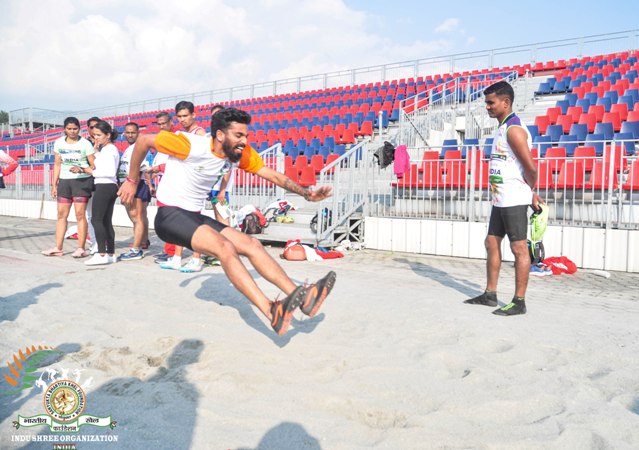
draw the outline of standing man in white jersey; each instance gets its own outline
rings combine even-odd
[[[267,167],[254,149],[247,145],[248,127],[251,119],[248,113],[230,107],[214,115],[211,120],[211,137],[203,137],[180,132],[176,134],[161,132],[157,135],[143,135],[138,139],[132,156],[129,176],[120,189],[119,195],[123,203],[128,203],[133,199],[137,182],[137,169],[149,148],[154,147],[159,151],[171,155],[166,165],[166,170],[157,192],[158,210],[155,220],[155,230],[160,238],[218,258],[225,273],[234,286],[262,312],[278,335],[284,334],[288,330],[295,308],[301,307],[302,312],[311,317],[315,315],[335,283],[336,275],[331,271],[316,283],[306,287],[296,285],[256,239],[200,213],[203,204],[216,178],[234,165],[248,172],[253,173],[291,192],[301,195],[308,201],[320,201],[330,196],[331,188],[326,185],[313,190],[300,186],[284,175]],[[271,301],[258,286],[240,259],[240,255],[246,256],[260,275],[283,291],[286,296],[282,301]]]
[[[531,155],[531,136],[527,128],[512,111],[514,92],[510,84],[503,80],[488,87],[484,92],[486,108],[489,116],[498,120],[499,125],[494,138],[489,169],[490,186],[493,203],[485,245],[487,250],[487,282],[485,292],[474,298],[466,300],[465,303],[497,307],[498,303],[496,292],[502,258],[501,245],[504,236],[508,234],[511,250],[515,257],[515,292],[512,302],[493,311],[494,314],[506,316],[526,314],[525,296],[530,270],[530,258],[527,246],[527,209],[531,204],[536,210],[541,199],[531,191],[537,182],[537,170]]]
[[[199,126],[195,120],[196,116],[195,112],[194,103],[187,101],[181,101],[176,104],[175,110],[178,121],[185,132],[200,136],[206,136],[206,131],[203,127]],[[199,272],[204,268],[200,258],[200,252],[194,252],[189,262],[182,267],[181,262],[184,247],[176,245],[174,254],[167,262],[160,263],[160,268],[167,269],[179,270],[186,273]]]

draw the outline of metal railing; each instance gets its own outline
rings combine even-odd
[[[328,199],[319,203],[317,207],[317,215],[318,219],[316,235],[317,242],[324,242],[339,227],[344,225],[346,221],[355,212],[363,212],[367,198],[368,182],[367,178],[369,161],[368,139],[353,146],[339,158],[325,166],[319,173],[319,186],[330,185],[332,188],[332,196]],[[330,212],[326,215],[322,213],[325,208]]]
[[[474,146],[460,146],[459,153],[453,153],[454,157],[440,158],[443,147],[422,147],[408,149],[412,159],[410,169],[401,180],[395,176],[392,166],[382,169],[369,162],[368,187],[369,202],[367,206],[368,215],[379,217],[422,218],[478,222],[487,221],[490,213],[490,188],[488,172],[489,162],[482,147]],[[602,144],[608,147],[600,156],[542,157],[535,159],[539,176],[536,191],[550,207],[549,223],[570,226],[639,229],[639,157],[628,157],[622,150],[623,141],[608,141]]]
[[[365,83],[464,71],[500,67],[509,67],[531,63],[579,57],[586,54],[595,55],[635,49],[638,41],[639,29],[594,35],[472,52],[446,55],[393,63],[304,76],[193,93],[188,93],[109,106],[67,112],[25,109],[10,111],[10,124],[31,123],[36,119],[44,123],[61,123],[59,118],[73,115],[84,121],[92,115],[103,117],[126,116],[136,113],[170,109],[180,100],[189,100],[198,105],[204,105],[237,100],[345,86],[351,86]]]
[[[333,196],[317,205],[318,217],[317,240],[321,243],[356,211],[369,216],[480,222],[487,221],[491,209],[488,171],[489,163],[482,145],[460,146],[457,152],[441,158],[443,147],[413,147],[408,149],[411,161],[410,170],[400,179],[396,178],[392,165],[382,170],[375,162],[369,140],[354,146],[341,157],[320,170],[318,184],[333,186]],[[639,229],[639,156],[626,156],[623,149],[629,142],[615,140],[602,142],[603,151],[597,154],[577,152],[575,157],[534,156],[538,171],[538,181],[536,190],[550,207],[549,223],[570,226],[629,229]],[[6,189],[0,190],[0,198],[49,200],[53,164],[46,164],[35,167],[21,166],[12,174],[5,177]],[[238,172],[231,196],[234,209],[250,204],[263,208],[275,199],[283,197],[283,192],[269,182],[250,174]],[[279,144],[262,153],[266,164],[283,173],[284,157]],[[324,207],[330,211],[330,217],[321,213]]]
[[[495,121],[488,117],[483,100],[483,90],[498,81],[506,81],[510,83],[518,90],[527,89],[522,87],[516,71],[504,73],[502,77],[488,80],[476,80],[468,81],[468,77],[458,77],[440,85],[419,93],[400,102],[400,141],[410,146],[416,146],[435,145],[445,139],[458,137],[476,139],[493,134],[496,127]],[[527,101],[527,97],[516,95],[516,99],[519,103]]]
[[[232,176],[230,194],[230,206],[233,210],[237,210],[246,205],[251,204],[264,211],[267,205],[276,199],[283,198],[284,190],[270,182],[258,176],[236,168]],[[280,172],[284,173],[284,156],[281,143],[277,143],[260,153],[260,154],[266,166]]]

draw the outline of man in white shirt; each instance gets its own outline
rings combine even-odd
[[[531,155],[531,137],[527,128],[513,111],[514,92],[509,83],[501,81],[486,88],[484,92],[486,108],[489,116],[498,120],[499,124],[494,138],[489,169],[490,185],[493,205],[485,244],[487,251],[487,282],[485,292],[478,296],[465,301],[465,303],[497,307],[498,303],[496,292],[502,257],[501,252],[501,244],[504,236],[508,234],[511,250],[515,257],[515,294],[512,301],[504,306],[493,311],[496,315],[508,316],[526,313],[525,295],[527,287],[531,263],[527,245],[527,210],[530,204],[535,210],[541,200],[532,190],[537,180],[537,169]]]

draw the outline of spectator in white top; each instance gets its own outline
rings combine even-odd
[[[94,163],[94,169],[75,166],[72,170],[76,173],[89,172],[94,176],[95,189],[92,212],[92,223],[95,230],[98,252],[92,258],[85,262],[86,265],[96,265],[109,264],[115,262],[115,233],[112,223],[113,212],[118,190],[117,179],[117,174],[119,163],[119,153],[113,142],[118,137],[118,132],[112,128],[110,124],[104,121],[100,121],[93,127],[93,134],[98,151]]]

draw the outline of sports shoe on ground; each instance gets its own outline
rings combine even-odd
[[[272,316],[271,323],[273,330],[279,335],[285,334],[289,329],[294,310],[301,305],[306,291],[303,286],[298,286],[291,294],[281,301],[274,301],[271,305],[271,312]]]
[[[84,262],[86,266],[104,265],[111,264],[113,261],[112,257],[108,255],[101,255],[98,252],[94,255],[88,260]]]
[[[156,255],[154,258],[154,262],[158,264],[168,261],[171,257],[169,254],[165,253],[163,253]]]
[[[465,300],[464,303],[469,304],[479,305],[492,306],[497,306],[498,302],[496,294],[492,293],[485,292],[480,295],[476,297],[469,299]]]
[[[493,314],[503,316],[508,316],[524,314],[526,313],[526,306],[524,300],[520,300],[513,298],[512,302],[504,306],[493,311]]]
[[[217,258],[210,256],[202,256],[202,260],[203,264],[213,266],[221,266],[221,262]]]
[[[551,268],[541,263],[537,264],[534,264],[531,266],[530,273],[531,276],[544,276],[553,275]]]
[[[143,258],[144,256],[143,252],[144,251],[140,250],[135,251],[134,249],[130,249],[129,251],[121,254],[120,253],[119,260],[122,261],[139,260]]]
[[[189,262],[180,268],[180,272],[187,273],[199,272],[203,270],[203,266],[199,258],[191,258]]]
[[[167,260],[167,261],[160,263],[160,267],[163,269],[176,270],[180,270],[181,268],[181,260],[182,259],[178,260],[172,257]]]
[[[146,242],[142,243],[141,245],[141,249],[145,250],[149,248],[150,246],[151,245],[149,240],[147,238]]]
[[[314,284],[307,286],[304,298],[301,307],[302,312],[312,318],[319,310],[323,302],[334,286],[336,279],[336,274],[334,271],[330,271],[327,275],[319,280]]]

